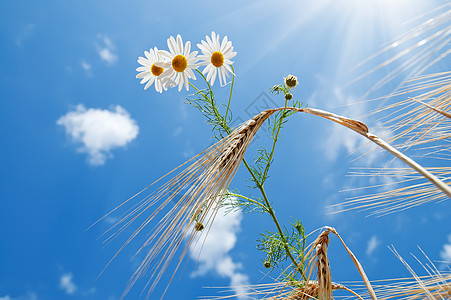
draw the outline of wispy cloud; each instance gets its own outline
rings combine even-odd
[[[369,240],[367,243],[366,255],[370,257],[379,246],[381,243],[381,242],[377,236],[373,235]]]
[[[16,45],[20,47],[21,46],[23,45],[24,41],[33,35],[35,30],[35,25],[33,24],[28,24],[24,26],[19,34],[16,38]],[[0,299],[1,300],[1,297]]]
[[[72,139],[75,143],[82,144],[78,149],[79,152],[88,153],[88,160],[91,165],[103,165],[108,157],[112,157],[111,150],[118,147],[124,147],[138,136],[139,128],[135,121],[130,116],[127,111],[120,106],[116,106],[109,110],[96,109],[92,108],[86,109],[81,103],[77,108],[58,119],[57,124],[64,127],[66,132]]]
[[[99,34],[98,37],[98,43],[96,43],[97,51],[101,59],[107,63],[107,65],[112,65],[116,63],[118,59],[118,57],[116,53],[116,48],[115,46],[109,37],[105,35]]]
[[[330,122],[327,126],[328,133],[322,146],[327,158],[331,161],[336,160],[341,150],[345,150],[348,154],[353,152],[368,143],[362,136],[340,125]],[[326,90],[311,98],[313,104],[319,101],[317,98],[326,99],[333,99],[329,102],[318,104],[321,108],[340,114],[346,117],[359,119],[365,110],[365,105],[349,105],[358,101],[351,95],[347,95],[341,88],[337,87],[328,91]],[[365,159],[371,159],[368,154]],[[368,151],[367,147],[362,151]]]
[[[84,60],[81,61],[81,66],[83,70],[84,70],[87,77],[92,77],[93,75],[91,70],[92,68],[91,64],[87,62]]]
[[[448,243],[445,243],[441,252],[440,251],[440,256],[443,261],[450,262],[451,264],[451,234],[449,234],[448,237]]]
[[[83,60],[82,59],[81,64],[82,68],[86,71],[90,71],[91,70],[91,66],[90,64]]]
[[[28,292],[28,293],[21,295],[12,297],[9,295],[7,295],[0,297],[0,300],[37,300],[38,298],[37,294],[36,294],[33,292]]]
[[[193,258],[199,260],[198,269],[192,273],[192,277],[205,275],[209,272],[214,272],[220,276],[230,279],[230,285],[236,294],[243,294],[247,292],[246,286],[249,280],[247,275],[241,272],[242,266],[240,263],[234,261],[229,252],[234,248],[237,240],[237,234],[240,230],[240,226],[242,218],[242,214],[236,210],[225,215],[225,208],[220,208],[212,226],[204,243],[202,240],[195,246],[191,247],[193,251]]]
[[[73,281],[73,275],[70,273],[64,273],[60,278],[60,282],[59,287],[65,291],[68,294],[72,295],[77,289],[77,287]]]

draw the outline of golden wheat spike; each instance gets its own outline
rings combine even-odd
[[[182,249],[170,283],[175,273],[188,253],[190,246],[202,235],[198,228],[205,228],[211,225],[220,206],[224,195],[239,166],[247,148],[258,130],[268,117],[278,110],[288,110],[307,113],[333,121],[358,133],[393,154],[430,181],[447,195],[451,197],[451,188],[431,173],[375,135],[369,133],[368,128],[364,123],[321,110],[309,108],[283,108],[265,110],[236,129],[232,133],[192,159],[190,165],[184,164],[162,177],[188,165],[154,192],[147,196],[124,212],[119,220],[108,232],[110,236],[107,240],[114,238],[134,224],[139,224],[110,261],[116,257],[131,241],[144,232],[150,233],[136,254],[146,249],[147,253],[142,262],[131,277],[122,297],[126,295],[137,280],[147,274],[149,278],[145,287],[148,291],[147,296],[152,292],[178,251],[183,242],[187,241]],[[322,285],[320,292],[321,297],[328,299],[331,290]],[[127,203],[136,198],[133,197],[125,202]],[[201,222],[201,226],[196,226],[197,222]],[[125,204],[118,207],[125,208]],[[170,202],[173,206],[169,207]]]
[[[449,73],[439,73],[421,77],[411,81],[413,84],[407,87],[396,95],[409,95],[422,90],[422,94],[386,106],[372,113],[386,112],[382,125],[382,128],[393,136],[389,140],[390,144],[397,140],[404,139],[401,143],[395,146],[402,149],[410,148],[416,145],[440,141],[443,141],[451,136],[451,77]]]
[[[340,204],[330,206],[331,209],[336,209],[335,213],[352,210],[356,210],[369,212],[369,216],[381,216],[397,212],[430,202],[440,202],[448,199],[448,196],[431,183],[429,181],[425,181],[423,177],[411,169],[405,168],[386,168],[382,169],[374,168],[353,168],[350,172],[351,176],[365,177],[372,178],[378,177],[390,179],[388,183],[384,183],[376,185],[363,187],[356,189],[350,189],[345,191],[352,191],[359,190],[359,196],[351,197],[344,202]],[[429,167],[428,170],[447,184],[451,185],[451,167]],[[368,190],[368,194],[363,192]]]
[[[389,65],[393,66],[391,71],[373,85],[367,94],[393,81],[402,74],[407,74],[406,78],[419,75],[423,73],[429,68],[451,54],[451,49],[448,47],[451,40],[451,4],[447,3],[412,21],[423,20],[420,24],[412,28],[402,35],[390,42],[382,49],[357,65],[354,70],[358,69],[367,64],[374,59],[379,58],[391,51],[398,50],[397,54],[387,59],[375,67],[359,76],[348,84],[352,84]],[[392,65],[397,62],[399,66]]]
[[[398,149],[411,155],[411,156],[447,160],[451,159],[451,117],[451,73],[445,72],[424,76],[410,80],[406,86],[393,96],[405,96],[411,93],[416,92],[421,94],[384,107],[372,113],[385,113],[381,127],[382,131],[389,133],[388,141]],[[404,168],[390,168],[386,166],[378,170],[374,169],[349,174],[356,176],[377,176],[381,178],[390,178],[391,182],[384,187],[390,189],[380,189],[383,185],[354,189],[355,190],[374,190],[374,193],[365,194],[350,198],[344,203],[333,207],[340,206],[339,210],[344,211],[352,209],[358,209],[364,211],[372,211],[371,215],[379,216],[403,210],[428,202],[438,202],[448,199],[449,195],[411,171]],[[429,171],[441,179],[448,187],[451,183],[449,168],[444,164],[440,167],[427,168]]]
[[[136,223],[137,226],[113,258],[135,239],[139,234],[146,234],[147,238],[138,250],[136,254],[146,250],[147,252],[142,262],[131,277],[122,297],[126,295],[139,278],[147,274],[149,278],[145,288],[148,288],[148,296],[155,288],[161,277],[185,240],[186,244],[182,248],[179,260],[174,272],[178,269],[191,246],[201,234],[200,226],[195,227],[195,223],[203,223],[203,227],[209,227],[213,221],[217,211],[221,204],[222,198],[235,174],[249,144],[260,127],[275,110],[267,110],[244,123],[236,129],[232,133],[192,159],[190,164],[152,193],[134,204],[129,208],[121,207],[124,211],[119,219],[108,231],[107,241],[113,239]]]
[[[451,273],[449,269],[441,271],[434,265],[424,252],[421,253],[427,258],[427,263],[421,262],[418,258],[414,257],[423,268],[427,275],[418,276],[413,269],[401,256],[394,248],[391,248],[396,257],[402,262],[412,275],[413,277],[388,279],[372,281],[372,285],[380,300],[389,300],[393,299],[404,300],[415,300],[419,299],[440,300],[447,300],[451,299]],[[361,294],[365,297],[367,296],[362,287],[354,284],[349,284],[349,286],[354,288],[357,291],[362,291]]]
[[[290,274],[288,281],[280,281],[282,276],[271,283],[254,285],[247,285],[248,292],[244,294],[236,294],[232,293],[225,296],[212,296],[201,299],[227,299],[245,297],[252,299],[285,300],[295,300],[318,299],[331,300],[333,297],[333,291],[340,289],[345,290],[349,292],[360,300],[363,300],[362,296],[353,290],[341,284],[332,282],[332,275],[327,250],[329,243],[329,234],[332,233],[338,237],[353,261],[359,272],[365,284],[367,290],[366,294],[370,293],[370,297],[374,300],[378,299],[362,267],[355,256],[346,245],[341,237],[333,227],[324,227],[314,241],[308,245],[304,253],[303,260],[298,263],[304,266],[302,274],[307,274],[306,279],[300,281],[294,280],[294,276],[300,271],[292,263],[282,274]],[[312,274],[316,274],[316,280],[311,280]]]

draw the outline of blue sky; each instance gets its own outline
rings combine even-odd
[[[1,66],[0,71],[0,123],[4,143],[0,150],[1,181],[0,220],[0,300],[51,299],[119,299],[136,265],[136,260],[131,262],[133,247],[122,252],[96,281],[98,275],[120,246],[120,240],[104,247],[99,236],[110,226],[109,219],[86,231],[90,225],[135,193],[213,143],[210,130],[198,111],[183,102],[191,92],[171,90],[159,95],[152,87],[145,91],[136,78],[137,58],[152,47],[166,48],[167,37],[179,34],[194,46],[213,31],[230,39],[238,56],[234,57],[236,78],[231,108],[237,124],[251,117],[256,107],[265,106],[265,98],[271,105],[283,106],[283,98],[263,94],[289,74],[296,74],[301,81],[293,95],[311,106],[358,118],[372,127],[378,122],[364,115],[371,109],[370,104],[346,106],[361,99],[375,82],[389,71],[382,69],[353,85],[346,86],[352,79],[377,65],[393,52],[384,54],[352,73],[352,68],[414,25],[405,22],[447,1],[305,0],[261,1],[174,1],[170,3],[151,1],[18,1],[0,3]],[[326,205],[343,202],[347,194],[338,191],[364,183],[346,176],[350,166],[377,165],[378,160],[354,161],[353,149],[365,143],[359,136],[308,115],[291,117],[283,131],[266,189],[281,222],[287,225],[292,217],[299,218],[309,232],[326,225],[335,227],[361,261],[370,279],[378,279],[408,276],[408,272],[386,246],[392,245],[405,257],[421,248],[434,260],[449,258],[451,239],[449,201],[426,205],[382,218],[367,218],[364,213],[327,214]],[[194,299],[217,292],[204,286],[228,286],[234,282],[260,283],[278,275],[266,276],[255,242],[263,230],[275,230],[268,216],[231,214],[212,238],[212,244],[222,245],[219,250],[209,250],[196,266],[192,259],[175,278],[164,299]],[[359,279],[338,240],[331,238],[330,255],[333,281]],[[246,193],[246,171],[241,168],[230,186]],[[215,83],[217,102],[225,103],[229,92]],[[386,95],[397,85],[396,80],[370,96]],[[251,161],[257,143],[266,139],[263,131],[245,156]],[[144,285],[140,281],[127,298],[136,299]],[[449,60],[444,59],[432,71],[449,70]],[[168,278],[164,276],[154,295],[161,295]],[[77,129],[88,134],[83,141],[77,140]]]

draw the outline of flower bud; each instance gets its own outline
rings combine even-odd
[[[265,261],[264,264],[265,269],[266,268],[270,268],[271,266],[271,262],[269,261]]]
[[[288,93],[285,95],[285,99],[287,100],[291,100],[293,97],[294,96],[290,93]]]
[[[288,75],[285,79],[285,83],[288,88],[293,88],[298,84],[297,77],[293,75],[289,74],[291,75]]]
[[[195,226],[194,227],[195,230],[198,231],[202,231],[204,229],[204,225],[200,222],[196,222]]]

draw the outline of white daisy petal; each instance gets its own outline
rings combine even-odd
[[[183,54],[186,57],[188,57],[189,54],[191,49],[191,42],[189,41],[188,40],[185,44],[185,48]]]
[[[149,75],[149,74],[153,74],[150,72],[142,72],[136,75],[137,80],[138,79],[143,78]]]
[[[213,85],[215,81],[217,73],[217,68],[213,68],[212,73],[211,81],[211,85]]]
[[[194,58],[197,62],[198,59],[196,57],[198,53],[198,51],[194,51],[191,53],[187,56],[186,55],[188,61],[189,60],[194,60]]]
[[[220,47],[220,51],[223,53],[225,53],[227,48],[228,42],[227,36],[226,35],[223,39],[223,40]]]
[[[210,69],[214,68],[215,67],[211,64],[208,64],[204,69],[202,73],[205,74],[210,71]]]
[[[235,75],[233,71],[230,66],[231,65],[225,64],[222,66],[225,67],[226,70],[234,75]]]
[[[177,36],[177,54],[182,54],[183,56],[183,42],[181,37],[179,33]]]
[[[229,81],[228,83],[228,77],[229,77],[228,73],[224,71],[223,76],[224,85],[222,86],[224,86],[228,85]]]
[[[225,76],[222,68],[218,68],[218,76],[220,83],[220,85],[222,88],[225,84],[226,80],[225,81]]]
[[[148,64],[148,60],[143,57],[139,57],[138,59],[138,63],[140,63],[142,65],[146,65]]]
[[[162,88],[161,81],[159,80],[155,82],[155,90],[160,93],[162,93]]]
[[[156,54],[158,51],[159,50],[155,47],[154,49],[150,49],[149,55],[150,59],[154,61],[158,61],[157,55]]]
[[[145,77],[141,79],[143,80],[140,81],[140,84],[143,84],[147,82],[150,78],[149,77]]]
[[[187,74],[185,73],[183,74],[185,85],[185,87],[188,92],[189,89],[189,82],[187,76]]]
[[[204,41],[201,41],[202,45],[205,47],[207,51],[203,54],[211,56],[212,53],[214,52],[211,46],[211,45]]]
[[[144,88],[146,90],[151,86],[155,79],[155,77],[151,77],[149,81],[147,83]]]
[[[206,39],[207,41],[205,42],[209,45],[212,45],[212,42],[209,36],[207,34]]]
[[[194,72],[193,73],[192,69],[189,69],[189,68],[185,71],[189,79],[190,78],[194,80],[196,79]]]
[[[206,79],[211,85],[211,80],[213,73],[213,68],[209,70],[207,74]]]
[[[176,53],[176,48],[177,50],[176,43],[176,42],[173,36],[170,36],[167,41],[167,44],[170,52],[172,53]]]
[[[171,64],[166,62],[155,62],[154,65],[160,68],[167,68],[171,66]]]
[[[202,44],[197,44],[197,46],[202,52],[202,53],[206,55],[206,52],[208,52],[208,49]]]

